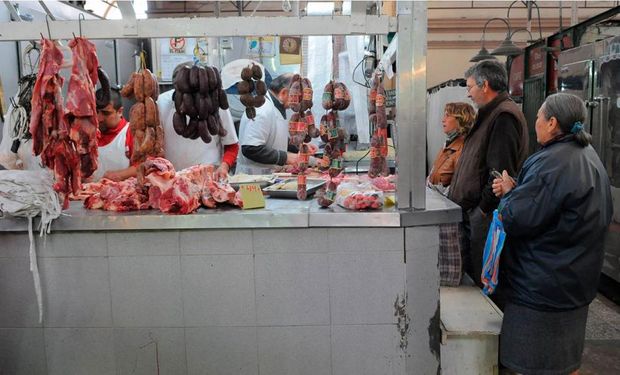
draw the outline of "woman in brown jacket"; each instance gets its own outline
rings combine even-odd
[[[428,180],[428,184],[445,195],[450,184],[464,144],[464,139],[474,122],[475,112],[472,106],[466,103],[458,102],[446,104],[442,121],[443,130],[447,137],[444,147],[438,153]],[[462,231],[459,223],[451,223],[447,224],[441,224],[439,228],[440,242],[439,256],[440,282],[441,286],[459,286],[462,275],[462,260],[460,246],[460,238]]]
[[[465,136],[473,124],[475,116],[475,112],[472,106],[466,103],[460,102],[455,102],[446,104],[442,121],[443,130],[447,137],[444,146],[438,153],[435,159],[428,181],[430,185],[439,185],[446,187],[450,185],[457,163],[462,151]]]

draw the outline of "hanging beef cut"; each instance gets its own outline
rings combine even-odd
[[[67,95],[66,110],[66,120],[70,127],[70,137],[75,142],[81,163],[80,168],[83,177],[89,177],[97,168],[98,149],[97,144],[98,123],[96,109],[95,88],[98,76],[97,70],[98,66],[98,60],[94,44],[83,38],[79,37],[68,42],[71,49],[73,65]]]
[[[67,208],[69,201],[66,197],[71,194],[78,195],[81,189],[81,180],[91,175],[97,168],[97,140],[98,126],[95,101],[94,88],[97,81],[97,70],[98,62],[94,45],[83,38],[76,38],[69,43],[73,54],[72,72],[67,95],[66,114],[61,93],[64,80],[59,74],[63,61],[63,54],[57,42],[46,39],[41,40],[42,49],[37,79],[33,90],[30,129],[33,141],[33,153],[41,156],[43,164],[54,172],[55,180],[54,188],[63,200],[63,208]]]
[[[63,200],[63,208],[67,208],[69,200],[64,198],[71,192],[77,194],[81,187],[80,158],[75,143],[70,137],[69,127],[64,117],[63,98],[61,93],[63,79],[59,74],[60,68],[63,62],[63,54],[56,42],[43,38],[38,77],[33,90],[30,129],[33,141],[33,153],[41,156],[42,163],[54,172],[55,179],[54,190],[58,192]]]

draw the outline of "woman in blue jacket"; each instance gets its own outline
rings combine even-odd
[[[577,371],[580,366],[589,303],[595,298],[604,255],[603,243],[612,215],[612,205],[609,179],[604,167],[590,143],[592,137],[582,128],[586,115],[585,104],[577,96],[561,93],[549,96],[538,111],[535,129],[538,143],[543,147],[526,160],[516,182],[504,172],[501,178],[494,179],[493,190],[501,199],[499,210],[507,236],[504,252],[501,259],[499,288],[506,300],[500,343],[500,360],[507,367],[522,374],[570,374]]]

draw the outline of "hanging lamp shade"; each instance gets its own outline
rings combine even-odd
[[[491,51],[491,55],[510,56],[517,56],[523,54],[523,50],[514,44],[510,38],[506,37],[502,43],[498,47]]]
[[[485,60],[496,60],[497,58],[489,53],[487,49],[483,46],[479,52],[468,61],[473,62],[477,62]]]

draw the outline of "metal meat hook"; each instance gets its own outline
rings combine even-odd
[[[83,37],[82,30],[82,20],[85,20],[85,17],[83,13],[80,13],[78,17],[79,33],[80,37]]]
[[[46,23],[48,32],[48,35],[49,39],[52,39],[51,34],[49,21],[50,19],[49,15],[46,14],[45,19],[46,19]]]

